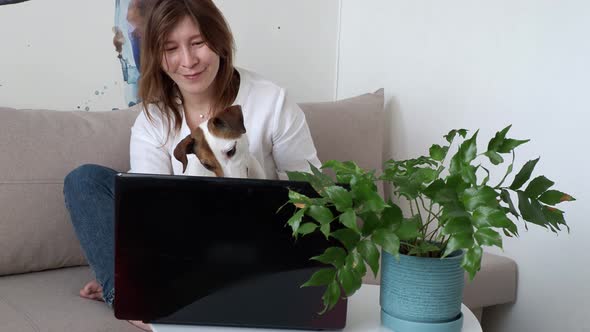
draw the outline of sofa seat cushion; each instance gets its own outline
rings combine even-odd
[[[33,273],[0,277],[0,331],[25,332],[61,332],[66,331],[103,332],[110,331],[137,332],[138,330],[127,322],[116,319],[112,310],[102,302],[84,299],[78,296],[81,287],[93,277],[89,267],[74,267],[62,269]]]

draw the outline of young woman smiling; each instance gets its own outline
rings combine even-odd
[[[141,76],[139,84],[139,95],[143,109],[132,128],[130,148],[130,172],[158,174],[182,174],[182,164],[172,156],[175,146],[203,121],[232,105],[241,105],[250,145],[250,152],[262,166],[266,177],[270,179],[286,179],[285,172],[290,170],[307,171],[310,163],[321,166],[303,112],[288,96],[284,89],[252,72],[234,67],[234,41],[231,31],[222,14],[211,0],[144,0],[149,5],[141,34]],[[66,176],[64,183],[64,195],[74,228],[96,279],[86,284],[79,292],[82,297],[103,301],[111,306],[114,299],[114,178],[117,171],[98,165],[82,165]],[[139,322],[132,323],[146,331],[149,326]]]

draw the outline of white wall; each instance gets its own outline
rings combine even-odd
[[[425,154],[431,143],[442,143],[442,137],[449,129],[463,127],[474,130],[480,128],[480,138],[487,137],[512,122],[511,138],[530,138],[531,142],[517,150],[517,171],[526,160],[542,157],[534,174],[543,174],[557,183],[556,188],[574,195],[579,201],[565,205],[566,219],[571,226],[571,234],[555,235],[538,227],[522,228],[520,239],[506,239],[504,254],[515,259],[519,267],[518,299],[516,305],[499,307],[483,316],[485,331],[590,331],[590,288],[589,243],[590,225],[588,221],[590,180],[587,169],[590,162],[588,132],[590,97],[590,3],[583,0],[509,0],[487,1],[459,0],[448,1],[430,0],[409,1],[391,0],[343,0],[338,90],[337,98],[343,98],[385,86],[390,130],[385,155],[400,159]],[[479,142],[483,150],[487,145],[487,140]]]
[[[215,0],[230,22],[237,44],[237,63],[272,78],[282,86],[288,88],[298,101],[323,101],[334,100],[335,96],[338,44],[339,12],[340,0],[334,0]]]
[[[99,110],[125,107],[120,66],[112,43],[114,18],[114,0],[89,1],[69,0],[32,0],[24,3],[0,7],[0,105],[18,108],[44,108],[66,110],[80,109]],[[217,0],[235,35],[237,46],[237,65],[254,70],[287,88],[295,101],[310,101],[333,100],[335,95],[337,42],[339,11],[339,0],[299,0],[295,1],[279,0]]]
[[[105,110],[124,106],[121,71],[112,42],[113,34],[111,30],[114,22],[114,1],[87,1],[61,0],[43,1],[33,0],[28,2],[0,7],[0,38],[2,42],[0,57],[0,105],[18,108],[42,108],[72,110],[78,107]]]

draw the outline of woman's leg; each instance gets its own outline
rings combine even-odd
[[[81,296],[84,291],[89,292],[86,297],[93,298],[102,290],[102,298],[111,307],[114,299],[114,186],[116,171],[99,165],[82,165],[68,174],[64,181],[64,194],[66,206],[69,211],[72,223],[86,257],[96,277],[98,284],[89,283],[81,291]]]

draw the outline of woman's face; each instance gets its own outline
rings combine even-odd
[[[219,69],[220,61],[219,56],[208,47],[201,35],[199,28],[190,17],[186,16],[173,29],[166,40],[164,46],[164,52],[161,65],[163,70],[178,86],[182,94],[184,99],[191,98],[208,99],[211,95],[212,84],[216,77]]]

